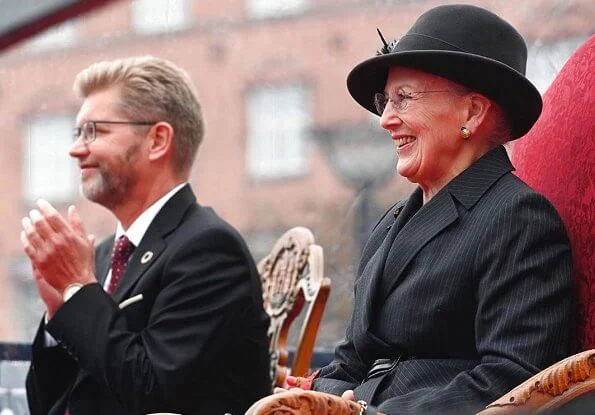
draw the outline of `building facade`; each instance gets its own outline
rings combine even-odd
[[[72,139],[72,129],[79,104],[70,90],[75,74],[97,60],[148,54],[168,59],[186,69],[195,83],[208,128],[191,180],[201,204],[212,206],[245,235],[256,258],[262,257],[284,230],[297,225],[310,227],[325,251],[326,274],[333,280],[332,295],[318,342],[328,347],[341,337],[350,308],[354,266],[359,246],[353,228],[363,205],[373,208],[365,213],[365,221],[391,206],[410,191],[413,185],[396,177],[384,178],[394,152],[391,140],[378,129],[369,139],[384,138],[375,153],[352,151],[346,165],[355,171],[349,174],[339,168],[322,141],[329,133],[376,124],[378,119],[368,114],[351,99],[345,87],[345,76],[356,63],[374,54],[381,45],[375,30],[378,26],[387,38],[399,38],[422,12],[444,2],[420,0],[230,0],[211,1],[189,0],[122,0],[61,25],[0,55],[0,105],[3,150],[0,154],[2,176],[0,211],[4,227],[0,242],[0,341],[30,341],[42,309],[34,288],[30,267],[19,242],[20,220],[41,196],[64,212],[70,203],[78,206],[89,232],[104,238],[115,230],[115,219],[104,209],[88,202],[79,195],[77,166],[67,155]],[[543,92],[567,58],[594,31],[595,9],[590,0],[475,1],[466,2],[483,6],[505,17],[522,32],[530,46],[528,75]],[[351,174],[379,175],[373,193],[363,192],[344,176]],[[378,166],[378,159],[390,155],[385,167]]]

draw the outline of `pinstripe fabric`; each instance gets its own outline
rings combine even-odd
[[[556,212],[549,202],[511,174],[512,167],[504,149],[500,147],[490,152],[453,180],[425,205],[421,206],[421,190],[417,189],[406,202],[397,204],[396,208],[402,207],[395,222],[391,214],[384,216],[376,227],[365,249],[355,286],[355,304],[344,342],[336,349],[335,360],[322,370],[314,385],[315,389],[337,394],[347,389],[355,389],[356,399],[366,398],[385,413],[460,413],[476,411],[528,377],[568,354],[568,330],[571,300],[570,252],[565,230]],[[361,384],[375,359],[394,358],[402,354],[405,358],[373,388]]]

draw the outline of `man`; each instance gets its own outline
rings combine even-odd
[[[48,310],[34,341],[32,361],[26,384],[31,414],[141,414],[164,411],[192,414],[243,413],[250,403],[269,392],[267,318],[263,308],[259,277],[241,236],[210,209],[198,205],[187,180],[204,131],[201,111],[188,75],[169,62],[151,57],[143,57],[96,63],[77,75],[73,89],[85,100],[78,114],[71,154],[79,162],[83,195],[109,209],[119,221],[116,233],[94,249],[94,236],[87,235],[75,207],[71,206],[65,219],[45,200],[23,220],[22,244],[32,263],[37,287]]]

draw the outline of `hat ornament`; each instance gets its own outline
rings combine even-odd
[[[383,44],[383,47],[375,53],[378,56],[386,54],[389,54],[393,52],[399,40],[395,39],[389,43],[387,43],[380,30],[377,27],[377,32]]]

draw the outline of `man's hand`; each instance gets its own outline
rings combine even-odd
[[[48,288],[52,287],[60,295],[69,284],[76,283],[87,284],[96,282],[94,274],[94,248],[95,236],[86,234],[81,220],[74,206],[70,206],[68,210],[68,220],[64,219],[55,208],[41,198],[38,202],[39,210],[33,209],[28,216],[22,219],[23,228],[21,239],[25,252],[30,258],[35,271],[38,290],[48,309],[54,304],[56,297],[55,293]],[[46,283],[51,287],[46,287]]]
[[[35,279],[36,286],[40,296],[46,306],[46,317],[49,322],[58,309],[62,306],[63,302],[62,294],[53,287],[46,281],[43,278],[37,269],[33,266],[33,271]]]

